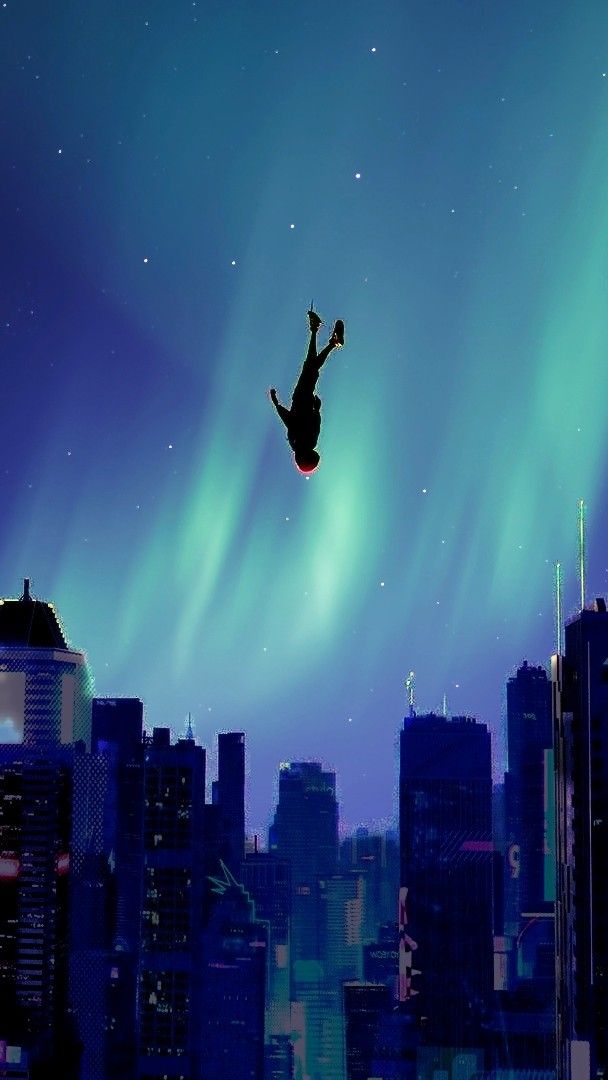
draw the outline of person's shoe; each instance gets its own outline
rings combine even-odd
[[[344,324],[342,320],[337,320],[334,326],[331,338],[332,343],[340,347],[344,346]]]
[[[308,316],[310,329],[313,333],[318,330],[322,324],[322,321],[319,315],[311,309],[307,312]]]

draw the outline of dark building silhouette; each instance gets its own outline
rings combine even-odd
[[[386,984],[367,982],[347,982],[343,984],[345,1026],[346,1080],[366,1080],[377,1077],[383,1080],[417,1080],[417,1053],[419,1034],[416,1020],[410,1010],[396,1002],[394,995]]]
[[[482,1023],[489,1008],[493,984],[491,767],[490,736],[487,727],[467,717],[448,718],[432,714],[406,716],[400,742],[400,818],[401,886],[407,890],[407,933],[415,945],[414,962],[420,974],[415,979],[425,1043],[448,1047],[478,1046],[482,1037]]]
[[[206,753],[189,737],[171,745],[169,728],[155,728],[145,747],[144,762],[144,851],[137,1021],[139,1080],[159,1077],[191,1079],[200,1075],[203,1046],[200,1035],[204,874],[203,841]]]
[[[73,854],[84,819],[84,797],[74,766],[74,741],[83,748],[90,746],[92,681],[84,654],[71,648],[52,605],[33,598],[26,578],[22,597],[0,601],[0,892],[0,1043],[9,1046],[13,1073],[27,1057],[33,1075],[56,1069],[67,1078],[77,1076],[82,1045],[75,1025],[72,1004],[78,990],[71,983],[69,940],[75,875]]]
[[[584,609],[565,626],[565,655],[552,658],[552,676],[556,785],[557,855],[556,944],[557,1000],[557,1080],[584,1080],[608,1075],[608,875],[605,868],[608,845],[608,617],[605,601],[599,598],[592,609]]]
[[[355,982],[345,982],[343,987],[344,1003],[346,1058],[346,1080],[366,1080],[374,1074],[374,1062],[378,1056],[381,1021],[392,1005],[392,997],[389,989],[382,984]]]
[[[289,970],[291,906],[291,867],[288,861],[279,859],[273,852],[255,851],[247,854],[241,869],[241,882],[255,904],[256,917],[268,923],[269,938],[268,942],[267,1007],[267,1035],[279,1035],[290,1029],[290,975]]]
[[[104,921],[107,925],[104,993],[97,1007],[104,1012],[105,1036],[103,1072],[115,1080],[130,1080],[136,1074],[136,1000],[140,945],[140,927],[142,903],[143,868],[144,758],[143,733],[143,703],[137,698],[104,699],[97,698],[92,701],[92,753],[106,762],[106,784],[103,819],[104,891]]]
[[[217,740],[218,777],[212,784],[212,803],[218,807],[217,828],[219,832],[218,838],[222,851],[222,859],[232,872],[238,874],[244,857],[245,831],[245,735],[241,732],[218,733]]]
[[[203,1048],[201,1078],[207,1080],[229,1077],[233,1080],[264,1080],[264,1025],[268,939],[268,924],[256,917],[255,905],[244,888],[222,863],[220,875],[212,882],[218,897],[204,934],[203,971],[200,1017],[201,1044]]]

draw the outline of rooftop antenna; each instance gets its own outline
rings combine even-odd
[[[447,696],[445,692],[444,692],[443,696],[442,705],[442,714],[444,718],[447,718]]]
[[[192,722],[191,711],[188,714],[188,721],[186,735],[186,739],[190,741],[194,739],[192,727]]]
[[[411,670],[407,676],[405,682],[405,686],[408,697],[409,716],[414,718],[416,714],[415,709],[415,688],[414,683],[415,673]]]
[[[31,597],[30,596],[30,578],[24,578],[24,584],[22,600],[26,602],[30,601]]]
[[[580,589],[580,604],[581,612],[585,607],[585,560],[586,556],[585,549],[585,505],[583,499],[580,498],[578,506],[578,545],[579,567]]]
[[[561,564],[558,560],[555,564],[555,591],[556,629],[556,633],[557,655],[563,655],[563,620],[562,597],[562,587],[563,585]]]

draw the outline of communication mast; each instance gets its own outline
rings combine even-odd
[[[416,714],[415,709],[415,687],[414,683],[415,673],[410,671],[405,681],[405,686],[408,697],[409,717],[415,717]]]
[[[585,546],[586,536],[585,507],[583,499],[580,499],[578,506],[578,545],[579,567],[580,589],[580,604],[581,612],[585,607],[585,569],[586,553]]]

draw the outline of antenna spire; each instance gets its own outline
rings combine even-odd
[[[188,714],[188,721],[186,735],[186,739],[192,742],[194,737],[193,735],[191,711]]]
[[[561,563],[558,560],[555,564],[555,600],[556,622],[556,643],[558,655],[563,655],[563,621],[562,598],[562,588],[563,584]]]
[[[580,602],[581,612],[585,607],[585,565],[586,557],[585,544],[586,536],[585,507],[584,500],[580,498],[578,506],[578,544],[579,566],[580,592]]]
[[[405,682],[405,686],[408,697],[409,716],[414,718],[416,714],[415,709],[415,687],[414,683],[415,673],[411,670],[407,676]]]
[[[444,691],[442,702],[442,714],[444,718],[447,718],[447,696],[445,692]]]

